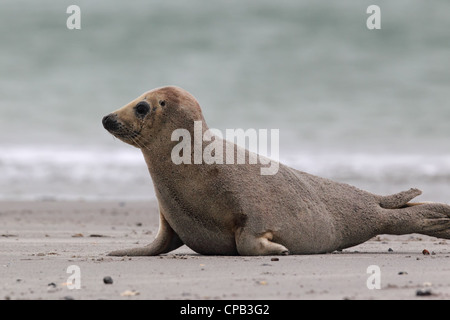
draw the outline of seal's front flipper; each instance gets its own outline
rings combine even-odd
[[[240,255],[248,256],[267,255],[288,255],[289,251],[287,248],[280,244],[271,241],[274,235],[270,232],[266,232],[261,236],[256,236],[251,234],[247,232],[241,228],[237,231],[235,236],[236,240],[237,250]]]
[[[410,190],[387,196],[380,196],[379,203],[382,208],[389,209],[398,209],[406,206],[415,205],[413,204],[408,204],[409,201],[422,194],[422,191],[418,189],[412,188]]]
[[[114,251],[108,254],[108,256],[153,256],[169,252],[176,249],[184,244],[180,238],[170,226],[166,220],[161,212],[161,207],[160,209],[160,224],[158,233],[154,241],[149,245],[144,247]]]

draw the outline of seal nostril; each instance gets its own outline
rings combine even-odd
[[[106,124],[108,120],[109,116],[108,114],[107,116],[103,117],[102,122],[103,126],[106,127]]]
[[[102,123],[105,129],[109,131],[113,131],[118,129],[118,124],[116,120],[115,115],[111,114],[109,114],[102,119]]]

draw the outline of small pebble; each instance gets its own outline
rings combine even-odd
[[[390,249],[389,247],[388,252],[393,252],[394,251],[391,247]]]
[[[76,238],[80,237],[84,237],[85,236],[81,233],[76,233],[78,234],[73,234],[72,237]]]
[[[275,257],[271,258],[271,261],[279,261],[279,258]]]
[[[132,290],[127,290],[123,292],[122,291],[121,296],[127,297],[140,295],[140,292]]]
[[[432,294],[432,293],[431,289],[418,289],[416,292],[416,296],[431,296]]]
[[[49,283],[47,287],[47,292],[52,293],[58,291],[57,285],[56,284],[52,282],[53,283]]]
[[[113,279],[109,276],[107,276],[103,278],[104,285],[105,284],[113,284]]]

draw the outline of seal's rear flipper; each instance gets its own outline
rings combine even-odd
[[[445,204],[437,203],[424,203],[420,204],[408,204],[402,208],[387,211],[385,216],[386,220],[385,228],[382,233],[399,235],[404,234],[418,233],[439,238],[450,239],[450,206]]]
[[[415,204],[408,204],[409,200],[410,201],[423,193],[419,189],[411,188],[410,190],[387,196],[381,196],[379,201],[381,201],[379,203],[382,208],[389,209],[398,209],[403,207],[413,205],[417,205]]]

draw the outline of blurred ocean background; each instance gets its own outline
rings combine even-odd
[[[179,85],[198,97],[209,126],[223,130],[230,128],[280,129],[280,160],[297,169],[351,184],[375,193],[386,194],[414,187],[424,190],[423,200],[450,202],[450,1],[386,0],[267,0],[169,1],[157,0],[105,1],[1,0],[0,9],[0,200],[131,200],[148,199],[154,195],[153,187],[140,151],[115,139],[102,128],[101,118],[148,90],[165,85]],[[66,8],[74,3],[81,8],[81,30],[68,30]],[[381,9],[381,30],[367,30],[367,6],[377,4]]]

